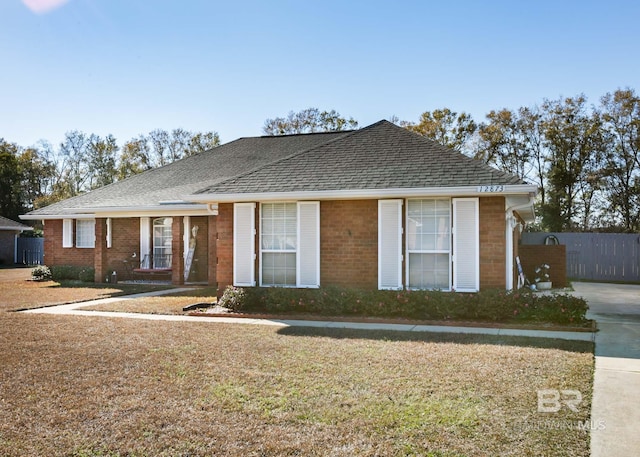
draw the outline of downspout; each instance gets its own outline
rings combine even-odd
[[[513,290],[513,272],[514,274],[513,265],[513,230],[516,226],[514,217],[512,212],[534,205],[535,195],[529,193],[529,201],[526,203],[509,207],[505,210],[506,223],[505,230],[506,252],[506,290]]]

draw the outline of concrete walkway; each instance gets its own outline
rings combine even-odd
[[[264,325],[286,327],[300,326],[305,327],[328,328],[346,328],[368,330],[384,330],[410,332],[454,333],[495,335],[496,336],[519,336],[539,338],[550,338],[580,341],[593,341],[595,335],[591,332],[551,331],[501,328],[467,327],[404,324],[352,322],[343,322],[304,320],[260,319],[229,317],[205,317],[182,315],[167,315],[101,311],[93,311],[79,308],[95,305],[152,296],[174,293],[193,289],[170,289],[126,296],[95,300],[63,305],[32,309],[23,312],[28,313],[111,317],[152,320],[223,323],[229,323],[251,325]]]
[[[640,286],[575,282],[573,285],[575,290],[574,294],[586,298],[590,308],[587,317],[597,320],[599,331],[596,335],[594,388],[592,404],[591,457],[637,457],[640,451],[640,434],[637,429],[640,425]]]

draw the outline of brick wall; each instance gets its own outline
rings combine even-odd
[[[377,288],[378,280],[378,200],[350,200],[348,201],[321,201],[320,206],[320,244],[321,266],[321,286],[327,286],[331,285],[360,288]]]
[[[94,248],[62,248],[63,220],[47,220],[44,226],[44,250],[45,252],[44,263],[49,266],[56,265],[71,265],[89,267],[94,267]],[[74,245],[75,243],[75,222],[74,225]]]
[[[218,295],[220,296],[226,287],[233,284],[233,204],[227,203],[222,203],[218,205],[218,214],[216,222],[217,230],[217,239],[216,248],[217,260],[216,277],[217,275]]]
[[[483,197],[479,199],[480,277],[480,289],[497,288],[506,288],[505,274],[506,268],[506,257],[505,234],[506,229],[505,212],[505,198],[501,197]]]
[[[542,264],[548,264],[550,268],[549,274],[554,287],[567,287],[566,266],[566,245],[520,245],[519,247],[519,253],[521,262],[526,278],[533,284],[535,277],[535,268]]]

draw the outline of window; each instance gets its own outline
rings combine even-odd
[[[260,285],[264,286],[303,287],[315,288],[320,286],[320,202],[306,202],[292,203],[265,203],[261,205],[260,218]],[[246,250],[245,257],[248,261],[252,250]],[[236,258],[236,262],[243,260]]]
[[[297,230],[297,203],[269,203],[261,205],[261,218],[260,222],[261,240],[262,269],[261,284],[271,286],[296,286],[297,282],[296,276]]]
[[[153,268],[156,269],[171,268],[172,240],[172,218],[169,217],[165,218],[158,218],[153,220]]]
[[[449,199],[422,199],[418,200],[408,200],[407,207],[407,233],[406,238],[408,258],[407,268],[408,288],[413,289],[431,289],[450,290],[451,284],[451,203]]]
[[[95,248],[95,220],[91,219],[90,220],[84,219],[78,219],[76,222],[76,248]]]

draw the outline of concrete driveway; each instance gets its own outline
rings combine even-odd
[[[617,456],[616,457],[637,456],[640,448],[640,435],[637,431],[640,426],[640,286],[575,282],[573,286],[575,290],[574,294],[585,298],[589,305],[588,317],[597,320],[599,331],[596,335],[594,388],[592,406],[591,457]]]

